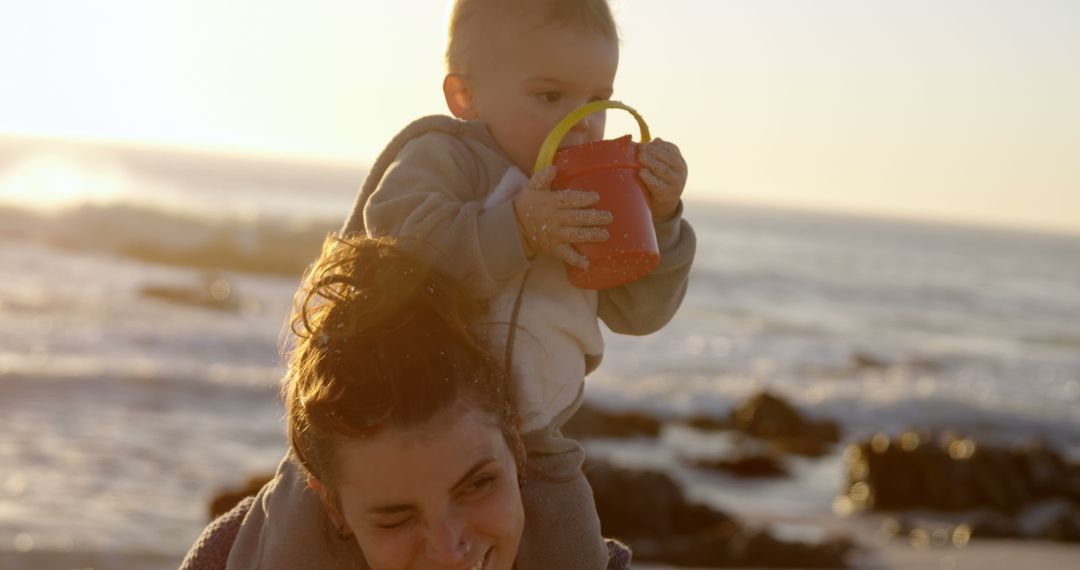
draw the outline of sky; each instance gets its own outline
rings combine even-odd
[[[623,39],[615,97],[641,110],[654,134],[679,144],[691,168],[686,196],[763,205],[1080,232],[1080,37],[1080,2],[1045,0],[867,1],[863,0],[611,0]],[[0,26],[0,135],[31,134],[282,155],[367,165],[395,132],[416,117],[446,111],[440,91],[448,0],[371,1],[357,0],[175,0],[171,2],[138,0],[4,0]],[[630,121],[611,116],[609,136],[634,131]]]

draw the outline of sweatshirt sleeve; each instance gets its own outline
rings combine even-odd
[[[657,223],[656,231],[661,260],[657,268],[647,276],[625,285],[601,291],[599,296],[598,315],[613,332],[624,334],[643,335],[657,331],[669,322],[681,304],[687,289],[689,273],[696,249],[696,237],[688,222],[682,219],[683,206],[681,202],[673,218]]]
[[[498,291],[501,282],[517,273],[526,266],[527,260],[520,238],[511,202],[507,201],[487,209],[483,205],[490,188],[477,188],[480,177],[476,160],[462,142],[452,135],[441,133],[429,133],[414,139],[405,145],[363,206],[363,221],[371,237],[389,236],[399,239],[399,245],[413,251],[442,271],[461,281],[483,299]]]

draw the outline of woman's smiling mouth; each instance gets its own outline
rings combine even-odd
[[[470,568],[470,570],[484,570],[489,567],[488,563],[493,549],[493,547],[489,547],[488,549],[477,563]]]

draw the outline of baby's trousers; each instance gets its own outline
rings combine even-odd
[[[582,471],[585,454],[581,444],[574,440],[564,437],[557,427],[550,427],[522,435],[528,456],[525,467],[526,478],[522,493],[525,515],[525,526],[518,554],[516,568],[520,570],[603,570],[608,568],[608,549],[602,536],[592,490]]]

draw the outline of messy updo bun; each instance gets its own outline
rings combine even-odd
[[[384,429],[420,426],[457,403],[485,413],[511,440],[513,415],[508,395],[508,378],[502,366],[469,328],[479,315],[476,305],[456,283],[393,245],[393,240],[329,236],[318,259],[306,273],[296,297],[290,323],[291,337],[287,347],[288,369],[282,391],[286,409],[290,446],[309,475],[330,491],[336,486],[335,450],[344,439],[375,436]]]

